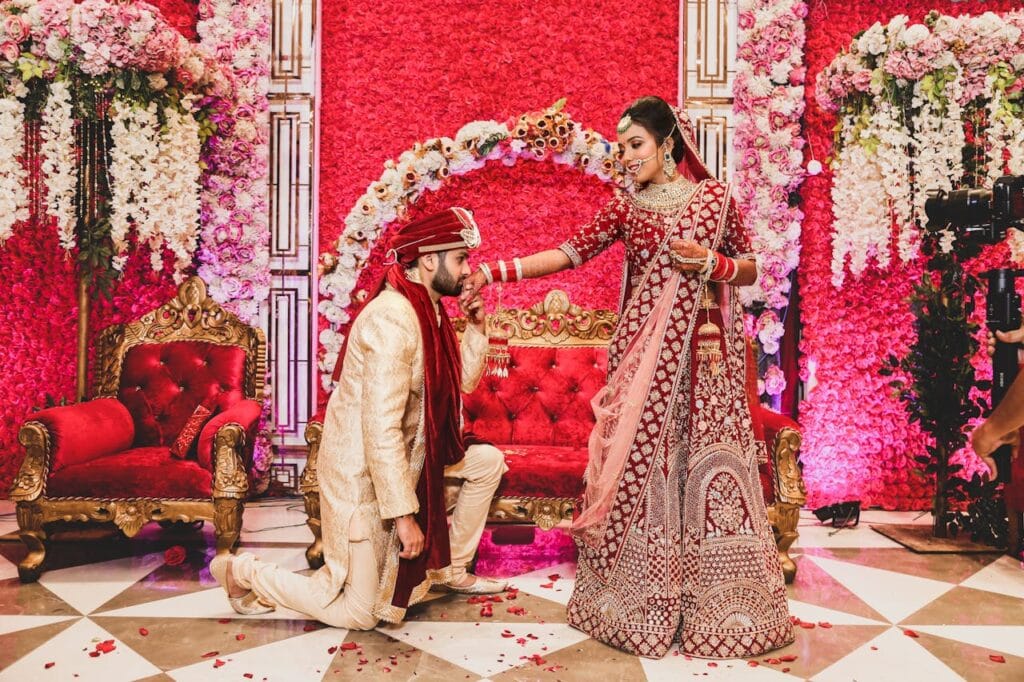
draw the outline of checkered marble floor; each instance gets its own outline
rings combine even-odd
[[[98,535],[89,543],[60,544],[52,555],[52,566],[36,584],[20,585],[15,568],[25,549],[9,535],[0,539],[0,680],[389,680],[626,680],[770,680],[863,681],[1024,680],[1024,567],[998,554],[924,555],[912,553],[870,529],[871,523],[929,522],[915,514],[863,512],[860,527],[835,532],[805,513],[794,555],[800,569],[789,591],[791,613],[802,621],[794,645],[755,660],[709,662],[673,653],[657,661],[636,658],[596,642],[565,624],[565,606],[573,586],[571,546],[563,531],[537,532],[533,547],[515,546],[487,531],[481,552],[480,567],[508,569],[519,595],[492,605],[492,617],[481,617],[481,606],[460,595],[440,595],[412,610],[406,623],[360,632],[329,628],[284,609],[260,618],[234,615],[206,568],[212,552],[211,531],[173,533],[151,526],[133,540]],[[241,545],[247,550],[297,570],[305,569],[304,550],[310,538],[298,500],[275,500],[247,507]],[[12,503],[0,500],[0,536],[15,530]],[[184,563],[167,566],[163,551],[174,544],[187,549]]]

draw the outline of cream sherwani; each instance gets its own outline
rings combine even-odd
[[[334,626],[362,629],[373,628],[379,619],[398,623],[406,611],[391,605],[397,575],[399,543],[392,519],[419,511],[415,489],[425,457],[423,344],[416,315],[408,299],[388,287],[366,306],[353,324],[342,374],[327,406],[318,464],[324,556],[325,565],[308,578],[241,554],[232,562],[236,580],[270,602],[305,613]],[[493,494],[506,468],[501,452],[490,445],[468,447],[465,460],[445,470],[446,477],[463,478],[450,529],[452,566],[414,589],[409,605],[421,601],[434,581],[449,579],[464,572],[478,545]],[[461,339],[462,390],[470,393],[476,386],[483,371],[488,339],[471,325]]]

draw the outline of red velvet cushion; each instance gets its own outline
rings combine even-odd
[[[218,430],[223,426],[229,423],[238,423],[246,432],[245,446],[243,450],[243,462],[247,468],[251,465],[253,448],[262,408],[261,404],[255,400],[246,399],[238,402],[226,410],[219,413],[207,422],[200,434],[197,447],[197,458],[200,465],[207,469],[212,469],[214,440]]]
[[[31,415],[25,421],[40,421],[46,428],[50,436],[51,458],[50,470],[53,472],[131,447],[135,433],[132,416],[123,404],[113,398],[102,398],[73,405],[47,409]]]
[[[190,455],[195,455],[195,446],[201,430],[212,415],[211,409],[200,403],[185,424],[170,448],[170,454],[177,459],[184,459]]]
[[[206,342],[178,341],[179,342],[142,344],[131,348],[126,355],[122,370],[119,397],[131,412],[135,422],[135,446],[167,445],[177,436],[197,405],[204,403],[223,411],[243,398],[245,351],[238,346],[224,346]]]
[[[67,467],[49,477],[46,488],[46,496],[53,497],[141,498],[148,497],[173,498],[210,498],[212,494],[212,473],[194,460],[179,460],[172,457],[167,447],[154,446],[129,450],[95,459],[86,463]]]
[[[475,392],[465,398],[465,429],[473,432],[483,439],[496,443],[551,445],[577,448],[585,446],[594,423],[590,401],[606,380],[606,351],[604,347],[577,347],[573,348],[512,346],[509,376],[503,379],[486,375]]]
[[[588,451],[584,448],[532,445],[499,445],[504,454],[508,469],[495,495],[510,497],[550,497],[577,498],[581,496],[584,488],[582,478],[588,459]]]

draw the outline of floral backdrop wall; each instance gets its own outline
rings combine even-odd
[[[858,277],[848,275],[841,289],[833,283],[834,215],[832,205],[833,174],[827,169],[823,174],[806,179],[801,190],[804,214],[799,275],[803,327],[801,373],[809,392],[799,411],[804,438],[803,460],[810,507],[845,499],[860,499],[864,505],[906,509],[927,508],[932,488],[915,474],[914,456],[924,453],[921,432],[907,421],[903,406],[894,398],[887,379],[877,372],[890,352],[902,357],[913,340],[913,319],[907,300],[922,270],[918,260],[908,263],[896,259],[882,271],[875,264],[865,264]],[[815,85],[823,69],[857,34],[879,21],[885,24],[896,14],[907,14],[911,23],[920,23],[931,9],[950,15],[1017,10],[1021,3],[1012,0],[953,2],[946,0],[851,0],[847,2],[811,2],[807,25],[807,79],[805,129],[810,151],[820,161],[831,156],[835,117],[815,102]],[[859,201],[867,207],[876,197],[860,196]],[[988,261],[1000,259],[999,252],[987,254]]]
[[[219,300],[226,300],[225,292],[235,294],[231,307],[248,320],[255,319],[255,305],[267,295],[265,192],[258,187],[266,172],[266,95],[269,64],[269,3],[257,0],[156,0],[148,4],[157,7],[166,21],[190,41],[199,42],[233,73],[238,96],[232,103],[246,105],[237,113],[226,104],[218,115],[247,123],[225,126],[206,164],[218,173],[207,174],[203,198],[203,223],[210,227],[201,236],[197,261],[208,280],[244,277],[250,285],[234,291],[230,284],[210,287]],[[55,227],[42,221],[38,225],[18,224],[0,252],[0,270],[9,284],[0,300],[0,344],[4,359],[0,385],[6,401],[0,416],[0,488],[5,492],[22,458],[17,439],[18,428],[32,412],[50,400],[74,400],[76,317],[75,270],[73,261],[63,253]],[[91,311],[90,328],[93,337],[105,326],[134,319],[168,299],[175,293],[173,255],[165,251],[163,270],[155,271],[147,250],[132,251],[108,301],[98,296]],[[226,192],[253,214],[237,212],[211,217],[214,206]]]
[[[464,124],[478,120],[506,121],[525,112],[541,110],[566,96],[566,111],[580,124],[611,137],[620,114],[635,97],[653,93],[674,102],[676,95],[678,47],[678,4],[643,0],[627,4],[606,0],[542,3],[519,0],[503,3],[449,3],[441,13],[434,5],[387,0],[380,2],[326,3],[323,8],[323,57],[321,121],[320,252],[330,252],[343,231],[343,219],[370,184],[382,176],[383,165],[420,141],[442,136],[453,137]],[[478,260],[491,260],[553,247],[600,209],[612,191],[601,180],[555,164],[522,161],[509,168],[494,164],[451,181],[439,194],[428,194],[412,208],[411,216],[457,203],[474,209],[482,231],[483,245],[473,256]],[[587,306],[615,308],[620,284],[621,250],[615,248],[582,270],[503,288],[502,306],[534,304],[552,287],[566,289],[573,300]],[[379,239],[356,290],[366,287],[380,264],[387,235]],[[489,291],[491,306],[496,304],[497,291]]]

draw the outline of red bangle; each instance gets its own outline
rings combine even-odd
[[[709,280],[720,281],[726,273],[728,268],[727,259],[717,252],[713,252],[715,263],[708,278]]]
[[[515,268],[514,263],[508,263],[504,260],[500,260],[495,262],[482,264],[481,268],[492,274],[493,281],[508,282],[516,282],[520,280],[519,271]]]
[[[727,257],[715,251],[715,265],[708,279],[720,282],[729,282],[733,280],[737,274],[738,268],[737,262],[732,258]]]

